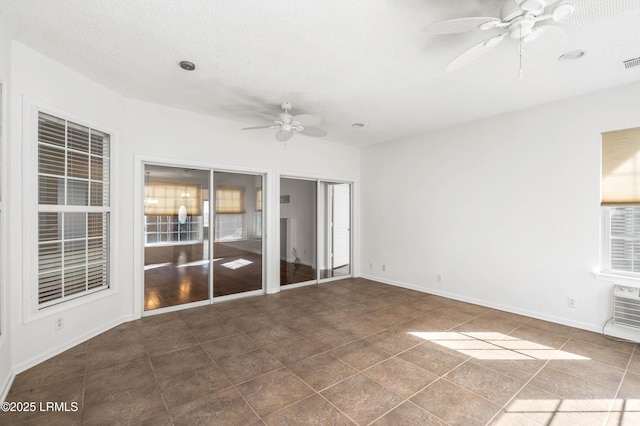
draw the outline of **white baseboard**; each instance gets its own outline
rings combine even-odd
[[[27,360],[21,362],[13,366],[13,372],[14,376],[51,358],[69,349],[94,337],[117,326],[135,319],[133,315],[125,315],[82,335],[76,337],[54,348]]]
[[[15,374],[16,373],[12,372],[8,376],[6,381],[2,387],[2,391],[0,394],[0,402],[4,402],[5,401],[11,387],[15,378]]]
[[[499,304],[488,300],[473,298],[454,293],[446,292],[436,289],[426,287],[422,287],[398,281],[385,279],[377,276],[362,274],[360,277],[387,284],[444,297],[451,299],[474,304],[511,313],[551,322],[593,332],[602,333],[602,329],[601,325],[597,325],[575,321],[566,318],[549,315],[543,313],[516,308],[512,306]],[[639,333],[635,339],[627,337],[620,337],[627,339],[637,341],[640,336]],[[630,336],[629,331],[623,335]],[[623,333],[618,330],[618,333]]]

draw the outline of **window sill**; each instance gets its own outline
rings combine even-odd
[[[607,281],[616,284],[620,284],[630,286],[640,287],[640,277],[636,277],[623,275],[618,275],[613,273],[597,272],[593,272],[592,275],[598,280],[603,281]]]

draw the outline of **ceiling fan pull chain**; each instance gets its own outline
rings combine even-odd
[[[521,80],[523,75],[522,60],[523,38],[522,40],[522,27],[520,27],[520,37],[518,46],[519,54],[519,79]]]

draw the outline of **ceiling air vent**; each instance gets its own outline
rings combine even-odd
[[[640,57],[635,58],[622,61],[622,65],[623,69],[628,69],[640,66]]]

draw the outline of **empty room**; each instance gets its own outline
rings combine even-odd
[[[0,424],[13,425],[629,425],[640,424],[640,47],[640,0],[505,0],[249,1],[0,0]]]

